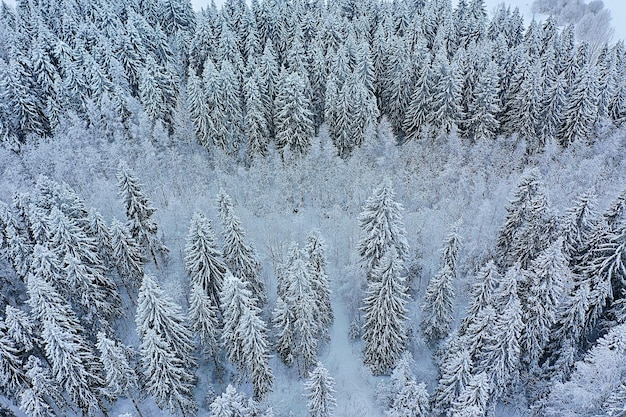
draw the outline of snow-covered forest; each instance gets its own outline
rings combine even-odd
[[[386,417],[620,416],[626,408],[626,127],[626,46],[586,39],[559,18],[525,22],[519,11],[502,4],[489,16],[483,0],[267,0],[229,0],[194,13],[188,0],[23,0],[0,7],[0,415],[44,416]]]

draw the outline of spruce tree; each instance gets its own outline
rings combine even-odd
[[[266,297],[264,286],[259,278],[261,267],[255,249],[246,241],[246,234],[241,225],[239,217],[235,215],[232,200],[222,189],[218,196],[218,210],[223,230],[224,241],[223,252],[225,262],[232,274],[245,281],[256,300],[260,308],[266,303]]]
[[[332,324],[334,317],[330,297],[331,293],[329,279],[327,272],[326,247],[325,241],[317,231],[308,234],[305,249],[311,269],[311,290],[314,298],[315,314],[315,320],[320,324],[320,335],[322,339],[328,338],[328,327]]]
[[[569,95],[566,107],[563,114],[563,123],[558,134],[558,139],[561,146],[566,147],[577,141],[581,141],[585,143],[590,141],[597,118],[598,110],[598,77],[595,65],[591,64],[586,64],[579,72],[575,80],[572,85],[572,90]]]
[[[256,301],[251,292],[244,281],[230,273],[226,273],[224,283],[220,297],[223,316],[223,327],[221,339],[227,355],[228,360],[241,372],[245,372],[247,368],[248,359],[244,344],[243,334],[239,331],[244,311],[252,308]]]
[[[303,156],[307,154],[311,145],[311,138],[313,135],[313,115],[311,111],[311,104],[306,92],[306,81],[297,73],[287,73],[283,70],[280,81],[277,87],[276,97],[274,103],[275,111],[274,120],[276,132],[276,139],[277,147],[282,151],[289,149],[292,154],[297,157]]]
[[[366,279],[370,282],[373,270],[377,267],[384,256],[389,255],[393,249],[400,262],[407,260],[409,248],[404,227],[401,216],[402,205],[395,201],[395,193],[389,183],[386,182],[374,190],[373,195],[368,198],[358,219],[363,236],[359,242],[357,249],[361,259],[361,265],[365,271]]]
[[[157,239],[158,227],[152,217],[156,210],[142,189],[142,186],[132,170],[123,168],[118,171],[117,175],[119,192],[126,211],[128,221],[127,225],[132,236],[144,249],[149,256],[158,264],[156,260],[156,255],[165,253],[169,250]]]
[[[114,398],[120,395],[130,396],[132,392],[138,388],[138,379],[134,369],[130,363],[126,347],[107,337],[105,333],[100,331],[97,336],[97,341],[96,346],[100,353],[100,360],[102,363],[105,377],[106,391],[108,395]]]
[[[521,340],[522,359],[529,365],[537,365],[549,340],[551,331],[555,322],[563,288],[571,281],[571,272],[568,266],[567,261],[562,252],[562,240],[558,239],[531,263],[531,268],[527,274],[528,288],[528,294],[525,298],[523,317],[525,325]]]
[[[113,259],[122,280],[128,291],[139,288],[144,271],[144,252],[137,242],[131,235],[127,227],[116,219],[113,219],[111,226],[111,242]]]
[[[224,278],[227,268],[223,261],[221,252],[217,246],[216,240],[211,221],[206,218],[204,214],[198,212],[192,217],[185,247],[185,267],[190,275],[190,287],[199,286],[209,298],[212,305],[219,308],[219,296]]]
[[[184,359],[177,355],[170,344],[153,328],[149,328],[142,334],[140,348],[143,371],[146,381],[146,390],[155,400],[158,406],[173,413],[178,411],[184,416],[194,415],[197,408],[192,396],[193,380],[193,375],[187,371]]]
[[[158,284],[154,276],[145,273],[139,290],[135,320],[138,334],[143,340],[148,330],[153,329],[157,335],[180,360],[184,360],[190,369],[195,363],[190,355],[193,350],[192,336],[180,306],[171,299]]]
[[[321,362],[318,362],[315,368],[310,372],[308,380],[304,384],[306,392],[308,412],[311,417],[330,417],[336,404],[334,385],[334,380],[329,374],[328,370],[323,366]]]
[[[218,307],[212,301],[201,286],[197,284],[192,284],[189,300],[189,319],[190,327],[199,341],[202,350],[214,356],[217,352],[218,345],[217,340],[217,329],[219,328],[218,315]]]
[[[368,365],[375,374],[388,374],[399,359],[405,348],[406,333],[405,329],[407,294],[407,289],[404,284],[404,279],[401,275],[401,266],[400,261],[394,251],[390,250],[388,254],[383,257],[380,262],[372,272],[372,278],[369,283],[363,304],[363,310],[365,314],[363,329],[364,350],[363,355],[364,363]]]
[[[100,409],[98,393],[104,382],[101,375],[101,365],[97,360],[92,348],[84,336],[85,332],[72,309],[63,299],[46,278],[38,272],[28,275],[27,283],[28,303],[34,316],[42,326],[41,338],[43,342],[46,359],[52,365],[52,372],[57,383],[68,393],[71,400],[75,403],[85,412],[95,412]]]
[[[274,379],[273,374],[269,366],[269,347],[266,335],[266,323],[260,318],[261,313],[260,309],[252,302],[244,306],[240,320],[236,331],[237,337],[241,340],[244,353],[246,357],[246,364],[247,372],[251,377],[253,388],[253,396],[255,400],[262,400],[272,389]]]

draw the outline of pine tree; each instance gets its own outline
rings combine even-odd
[[[375,374],[386,374],[393,368],[403,352],[406,335],[404,325],[406,318],[407,289],[404,285],[404,278],[400,275],[401,265],[397,256],[392,249],[388,254],[383,257],[372,273],[372,278],[369,283],[364,301],[365,320],[363,327],[364,353],[364,363],[368,365]]]
[[[276,97],[274,103],[275,111],[274,120],[276,132],[276,139],[277,147],[281,150],[289,149],[294,156],[299,157],[307,154],[311,145],[311,138],[313,135],[313,115],[311,111],[311,104],[309,99],[306,94],[306,82],[301,76],[296,73],[292,73],[288,74],[283,71],[281,75],[281,79],[277,87]]]
[[[31,417],[52,417],[55,415],[51,407],[47,403],[45,399],[33,389],[30,388],[23,391],[20,395],[19,409],[27,415]]]
[[[146,59],[146,63],[142,70],[139,73],[139,93],[146,113],[154,123],[155,122],[164,116],[164,97],[162,89],[157,80],[158,65],[152,56],[148,55]]]
[[[239,217],[234,214],[233,203],[229,196],[222,189],[218,196],[218,210],[223,230],[224,241],[223,254],[225,262],[232,274],[243,280],[247,284],[253,295],[256,299],[259,307],[265,305],[267,297],[265,293],[264,285],[259,278],[261,267],[254,249],[246,240],[246,235],[241,225]]]
[[[132,236],[154,260],[156,265],[156,255],[165,253],[169,250],[157,239],[158,227],[152,217],[156,210],[152,205],[148,198],[143,191],[138,179],[132,170],[125,168],[121,168],[118,172],[117,178],[120,195],[125,208],[128,221],[128,228]]]
[[[224,278],[227,268],[223,261],[221,252],[217,246],[216,240],[211,221],[206,218],[202,213],[196,212],[192,218],[189,231],[187,237],[185,249],[185,265],[186,269],[190,275],[190,287],[199,286],[209,298],[212,305],[219,308],[219,296]]]
[[[402,205],[395,201],[395,193],[389,183],[386,182],[374,190],[373,195],[368,198],[358,219],[360,227],[364,236],[359,241],[357,249],[361,259],[361,263],[365,271],[366,279],[370,281],[373,270],[379,265],[381,259],[390,253],[393,248],[400,262],[407,260],[409,248],[403,223],[401,217]]]
[[[308,412],[311,417],[330,417],[334,408],[336,405],[334,385],[334,379],[329,375],[328,371],[319,361],[315,368],[310,372],[308,380],[304,384],[306,392]]]
[[[434,127],[448,134],[453,130],[464,117],[461,105],[462,75],[457,62],[448,63],[446,59],[439,65],[435,67],[435,71],[440,71],[437,84],[433,84],[433,101],[431,105],[432,111],[429,120]]]

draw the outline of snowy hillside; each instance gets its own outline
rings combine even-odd
[[[489,16],[485,1],[396,1],[228,1],[196,15],[189,1],[34,0],[0,8],[0,411],[19,416],[348,416],[561,416],[616,415],[624,408],[626,238],[626,52],[622,43],[601,45],[577,38],[578,30],[552,19],[531,24],[512,8],[499,7]]]

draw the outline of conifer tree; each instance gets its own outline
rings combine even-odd
[[[180,306],[173,301],[163,290],[152,275],[144,274],[138,296],[137,310],[135,318],[138,334],[143,339],[149,329],[154,330],[163,343],[167,344],[169,348],[180,360],[184,360],[190,369],[194,364],[190,355],[193,350],[192,336]]]
[[[497,117],[500,112],[498,69],[496,64],[490,61],[483,72],[479,76],[477,84],[473,92],[473,94],[466,117],[468,121],[470,131],[474,140],[479,141],[485,139],[494,139],[499,130],[500,123]]]
[[[209,298],[212,305],[219,308],[220,302],[219,296],[224,278],[227,268],[223,261],[221,252],[217,246],[216,240],[211,221],[206,218],[202,213],[196,212],[192,218],[187,238],[185,250],[185,266],[190,276],[191,287],[199,286]]]
[[[430,408],[429,405],[429,398],[425,383],[418,384],[414,379],[409,379],[406,384],[402,388],[394,400],[392,406],[385,414],[388,417],[407,417],[411,416],[418,417],[425,417],[429,415]]]
[[[461,393],[458,399],[454,403],[451,412],[452,417],[477,417],[484,416],[487,412],[492,390],[492,386],[488,376],[484,371],[480,373],[472,376],[467,385]]]
[[[247,81],[244,86],[245,106],[245,118],[244,120],[248,142],[247,151],[248,157],[251,161],[257,156],[263,157],[267,156],[270,133],[268,121],[266,117],[266,110],[263,102],[263,98],[259,81],[261,76],[257,68],[252,75]]]
[[[404,121],[402,127],[406,135],[407,140],[414,140],[419,139],[423,129],[428,124],[432,105],[432,96],[434,89],[432,85],[431,69],[429,65],[423,65],[416,84],[414,92],[411,97],[410,103],[407,109]]]
[[[459,237],[454,231],[446,237],[442,251],[443,265],[439,272],[432,278],[427,287],[422,308],[423,314],[421,326],[426,339],[430,343],[434,343],[444,338],[450,333],[453,316],[453,301],[454,297],[453,282],[456,277],[456,263],[458,255],[459,245]]]
[[[406,335],[404,324],[406,317],[407,289],[404,285],[404,278],[400,275],[401,264],[394,250],[390,250],[381,260],[372,273],[372,278],[368,285],[364,303],[365,320],[363,327],[364,353],[364,363],[368,365],[375,374],[385,374],[391,371],[403,352]]]
[[[313,115],[311,111],[311,104],[309,99],[306,94],[306,82],[301,75],[294,73],[287,74],[284,70],[278,83],[276,97],[274,103],[275,111],[274,120],[276,132],[276,139],[277,147],[281,150],[289,149],[294,156],[299,157],[307,154],[311,145],[311,138],[313,134]]]
[[[148,328],[142,335],[140,348],[143,370],[146,381],[146,389],[160,407],[168,410],[172,413],[178,411],[184,416],[194,415],[197,407],[192,397],[193,377],[186,369],[185,360],[177,355],[170,344],[153,328]]]
[[[201,286],[193,283],[190,291],[189,310],[189,317],[190,327],[199,340],[202,350],[215,356],[218,346],[217,342],[218,316],[218,307],[212,301]]]
[[[169,250],[157,239],[158,227],[152,217],[156,210],[143,191],[138,179],[132,170],[125,168],[121,168],[118,172],[117,178],[120,195],[125,208],[128,221],[128,227],[132,237],[142,246],[148,255],[152,257],[156,264],[156,255],[165,253]]]
[[[499,397],[516,385],[519,376],[520,354],[520,343],[521,335],[524,330],[524,323],[522,319],[522,312],[518,294],[517,283],[520,279],[521,271],[519,262],[507,270],[499,288],[496,303],[498,314],[493,327],[490,332],[491,337],[485,350],[480,365],[482,369],[486,369],[490,375],[495,395]]]
[[[97,390],[104,385],[101,375],[101,366],[94,353],[84,336],[85,332],[71,308],[42,274],[38,273],[29,274],[27,282],[28,303],[34,316],[42,326],[42,338],[46,358],[52,366],[52,372],[57,383],[68,393],[70,398],[85,412],[95,412],[100,408]]]
[[[442,411],[448,410],[455,402],[468,384],[471,378],[473,369],[473,365],[470,351],[464,348],[454,349],[447,355],[446,359],[442,364],[440,372],[441,374],[433,400],[435,409]],[[459,343],[463,343],[462,339]]]
[[[26,313],[10,305],[7,305],[5,311],[5,320],[7,335],[26,352],[32,350],[36,341],[35,324],[30,316]]]
[[[588,142],[591,138],[598,112],[598,79],[596,67],[590,63],[582,67],[572,85],[572,90],[569,95],[566,107],[563,114],[563,123],[558,134],[559,143],[564,147],[566,147],[577,141]]]
[[[315,300],[314,304],[316,311],[316,315],[315,320],[320,324],[320,334],[322,339],[328,337],[328,327],[332,324],[334,317],[330,297],[331,292],[330,289],[329,278],[327,274],[326,246],[324,241],[319,232],[315,231],[308,234],[305,248],[311,268],[311,290]]]
[[[241,225],[240,219],[234,212],[233,204],[231,199],[222,189],[218,196],[218,211],[222,225],[224,239],[223,254],[225,262],[232,274],[243,280],[256,299],[259,307],[265,306],[266,296],[264,286],[259,278],[261,267],[254,249],[246,240],[246,235]]]
[[[244,306],[240,320],[236,331],[238,339],[241,339],[244,353],[246,357],[246,365],[247,371],[251,377],[253,388],[253,397],[257,400],[262,400],[272,389],[274,379],[273,374],[269,366],[269,348],[266,333],[266,325],[260,316],[261,311],[254,303],[250,303]]]
[[[562,245],[562,240],[558,239],[531,263],[531,268],[527,275],[528,287],[528,294],[525,298],[525,302],[523,314],[523,319],[525,326],[521,341],[522,360],[531,365],[537,365],[549,340],[551,330],[555,322],[563,287],[571,281],[571,274],[566,259],[561,251]]]
[[[537,169],[532,169],[523,175],[514,194],[513,199],[509,201],[505,223],[500,230],[496,245],[497,262],[500,267],[508,268],[519,260],[523,268],[527,268],[531,260],[549,245],[556,226],[554,217],[550,210],[545,192],[545,188],[540,173]]]
[[[96,346],[100,353],[100,360],[102,363],[104,371],[106,388],[107,394],[114,398],[120,395],[129,396],[138,386],[138,379],[134,369],[130,363],[126,348],[115,341],[107,337],[105,333],[100,331],[97,336],[97,341]]]
[[[329,374],[328,370],[323,366],[321,362],[318,362],[315,368],[310,372],[308,380],[304,384],[306,392],[308,412],[311,417],[330,417],[334,408],[336,405],[334,385],[334,380]]]
[[[128,228],[116,219],[113,219],[111,226],[111,238],[112,254],[114,262],[123,281],[129,291],[131,288],[136,289],[140,286],[142,275],[143,277],[144,264],[143,251],[134,238],[132,237]]]
[[[210,136],[211,128],[210,109],[208,106],[208,99],[205,95],[204,89],[203,80],[192,71],[187,80],[187,109],[194,127],[197,140],[203,146],[208,147],[212,140]]]
[[[230,273],[226,273],[220,298],[223,315],[223,321],[222,342],[227,354],[228,360],[237,367],[239,371],[245,372],[247,365],[247,353],[245,350],[243,336],[239,331],[243,316],[244,310],[253,308],[251,306],[257,302],[244,281]]]
[[[373,195],[368,198],[359,217],[359,225],[364,235],[358,243],[358,250],[367,280],[371,279],[372,272],[378,265],[383,257],[390,254],[393,248],[397,257],[400,262],[407,260],[409,249],[401,216],[402,205],[395,201],[395,193],[389,183],[387,181],[373,191]]]

